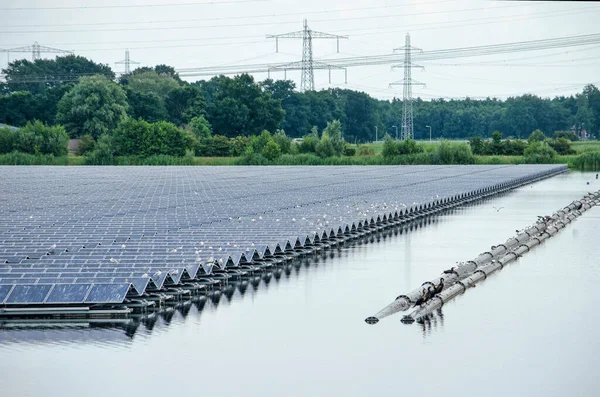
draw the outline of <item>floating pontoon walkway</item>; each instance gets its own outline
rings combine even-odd
[[[600,204],[600,191],[586,194],[582,199],[574,201],[551,215],[540,216],[536,222],[502,243],[492,246],[489,251],[480,254],[472,260],[460,263],[456,266],[444,271],[439,277],[425,282],[414,290],[400,296],[373,316],[368,317],[365,321],[370,324],[375,324],[381,319],[389,316],[398,312],[414,308],[413,312],[403,317],[402,321],[409,324],[417,320],[423,319],[435,310],[440,308],[447,302],[466,291],[480,281],[486,279],[489,275],[515,260],[557,233],[588,210],[595,206]]]
[[[107,315],[124,313],[133,308],[143,309],[170,299],[176,300],[223,283],[228,279],[267,267],[388,227],[401,224],[462,203],[479,199],[567,171],[566,166],[546,165],[497,166],[249,167],[0,167],[0,316],[30,311],[63,314],[83,307]]]

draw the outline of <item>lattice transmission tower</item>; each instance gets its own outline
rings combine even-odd
[[[120,61],[115,62],[115,64],[123,64],[124,66],[124,74],[128,74],[131,72],[130,65],[135,64],[139,64],[139,62],[131,60],[129,51],[128,48],[125,52],[125,59]]]
[[[327,64],[322,62],[313,61],[312,39],[335,39],[337,42],[337,51],[339,54],[339,39],[348,39],[348,36],[337,35],[311,30],[308,26],[307,19],[303,20],[303,30],[299,31],[275,35],[267,35],[267,38],[275,38],[276,42],[276,52],[279,52],[278,43],[279,39],[289,38],[296,39],[302,38],[303,42],[303,49],[301,65],[301,91],[307,91],[314,90],[314,69],[345,69],[341,67]],[[296,69],[299,62],[294,62],[287,65],[279,66],[273,70],[279,70]]]
[[[413,50],[422,51],[421,49],[411,46],[410,41],[410,34],[407,32],[405,39],[405,46],[395,49],[394,52],[404,51],[404,60],[402,64],[392,66],[392,68],[398,68],[402,67],[404,70],[404,78],[401,80],[390,84],[390,86],[399,85],[403,85],[403,111],[401,129],[401,140],[414,139],[413,115],[412,94],[412,85],[419,85],[426,86],[423,83],[413,80],[411,76],[411,72],[412,68],[422,68],[424,67],[412,63],[411,54]]]
[[[7,53],[7,59],[10,63],[10,53],[32,53],[32,59],[33,61],[41,59],[41,53],[48,53],[69,54],[73,54],[73,52],[65,50],[53,48],[52,47],[42,46],[36,41],[33,45],[29,46],[19,47],[3,50],[2,51]]]

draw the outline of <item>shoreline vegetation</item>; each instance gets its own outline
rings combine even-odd
[[[97,165],[141,166],[146,165],[164,166],[169,165],[203,166],[270,165],[422,165],[449,164],[524,164],[533,163],[524,156],[492,155],[473,155],[462,158],[450,155],[445,158],[440,156],[439,150],[429,150],[419,153],[384,157],[381,153],[377,153],[379,144],[366,144],[361,146],[373,146],[373,154],[365,155],[320,157],[312,153],[290,154],[285,154],[270,160],[262,156],[206,157],[187,154],[181,157],[166,155],[154,155],[146,157],[136,156],[113,156],[110,162],[105,162]],[[0,154],[0,165],[48,165],[73,166],[94,165],[87,161],[85,156],[71,154],[59,156],[51,154],[34,154],[18,152]],[[596,141],[578,142],[575,148],[578,154],[562,155],[555,156],[549,161],[534,162],[548,164],[567,164],[570,169],[585,171],[600,171],[600,165],[600,142]],[[441,143],[426,143],[430,148]],[[448,146],[456,146],[456,143],[448,142]]]

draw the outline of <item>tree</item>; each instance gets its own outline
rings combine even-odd
[[[346,144],[342,136],[342,129],[341,124],[337,119],[327,124],[326,128],[324,129],[320,140],[316,147],[316,153],[322,157],[341,156],[344,152],[345,146]]]
[[[335,90],[334,95],[339,95],[343,111],[344,136],[353,143],[356,140],[362,142],[373,141],[375,137],[375,126],[378,122],[377,116],[375,112],[376,108],[375,101],[365,93],[348,90]]]
[[[166,120],[168,117],[164,99],[154,93],[135,92],[127,87],[125,89],[129,106],[129,114],[135,119],[141,118],[147,121],[152,122]]]
[[[137,73],[129,77],[127,87],[133,91],[139,93],[150,94],[154,94],[164,100],[168,96],[170,92],[180,87],[179,83],[172,77],[168,75],[160,75],[154,71],[147,71],[149,72]]]
[[[336,156],[341,155],[344,151],[346,143],[342,135],[342,126],[339,120],[334,120],[328,123],[323,131],[321,139],[325,138],[329,138],[333,146],[334,152]]]
[[[582,94],[586,99],[586,103],[589,110],[588,127],[589,125],[588,132],[590,135],[600,139],[600,91],[595,85],[589,84],[584,89]]]
[[[65,94],[59,102],[57,108],[57,121],[65,126],[67,131],[71,137],[78,137],[84,134],[89,134],[95,139],[106,133],[111,133],[126,116],[128,107],[126,95],[123,89],[115,83],[102,76],[94,76],[81,78],[78,84]]]
[[[171,91],[169,93],[165,100],[165,105],[168,115],[168,120],[173,123],[179,126],[182,126],[190,122],[191,119],[195,117],[206,117],[206,105],[205,100],[201,91],[197,86],[187,84]]]
[[[210,124],[204,116],[198,116],[191,119],[187,126],[190,131],[199,139],[206,138],[210,138],[212,135],[212,128]]]
[[[279,100],[284,101],[292,96],[296,87],[294,82],[290,80],[278,80],[266,79],[258,85],[263,89],[263,91],[270,94],[275,99]]]
[[[281,106],[281,100],[273,98],[269,92],[265,92],[260,85],[256,84],[251,76],[245,74],[232,78],[221,76],[216,77],[207,82],[199,83],[207,102],[207,117],[215,132],[231,137],[239,135],[255,135],[264,130],[274,131],[278,128],[284,117],[284,112]]]
[[[96,74],[102,75],[111,80],[115,77],[114,73],[108,65],[100,64],[94,62],[82,56],[70,55],[59,56],[54,59],[38,59],[32,62],[25,59],[16,60],[10,63],[7,68],[2,71],[5,76],[7,84],[3,87],[7,92],[27,91],[33,94],[38,94],[42,93],[48,89],[62,85],[68,82],[76,80],[82,76],[88,76]]]

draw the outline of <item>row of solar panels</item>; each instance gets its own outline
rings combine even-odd
[[[209,202],[220,202],[219,211],[202,211],[202,199],[174,200],[185,206],[160,204],[161,200],[139,198],[132,186],[113,188],[97,201],[95,196],[83,197],[84,193],[66,197],[49,194],[49,203],[55,199],[72,201],[70,207],[57,203],[48,206],[44,216],[65,217],[53,225],[46,220],[38,223],[39,227],[30,227],[40,214],[24,217],[32,208],[22,207],[18,210],[0,209],[0,263],[4,252],[10,263],[0,266],[0,283],[44,285],[49,281],[75,284],[99,282],[129,284],[140,294],[150,285],[154,288],[162,288],[166,280],[177,284],[185,272],[190,279],[207,272],[206,261],[231,260],[234,264],[253,255],[261,256],[289,246],[312,244],[321,236],[337,235],[353,225],[376,222],[377,218],[395,214],[389,207],[401,205],[400,196],[413,211],[449,198],[468,193],[472,194],[560,171],[556,166],[524,167],[476,167],[472,168],[426,167],[411,168],[408,176],[399,172],[399,167],[388,168],[394,175],[379,175],[368,167],[355,169],[356,174],[331,167],[321,170],[320,176],[310,169],[311,176],[294,177],[303,167],[288,169],[288,175],[278,178],[253,170],[249,173],[257,176],[256,180],[248,181],[225,172],[228,180],[239,181],[251,191],[231,194],[231,190],[220,188],[214,182],[198,196],[190,190],[180,188],[181,177],[174,182],[164,181],[175,190],[166,193],[169,197],[180,194],[205,197]],[[210,221],[218,216],[232,218],[242,214],[245,218],[259,215],[256,208],[263,209],[261,222]],[[313,218],[326,212],[332,222],[321,229],[302,221],[302,217]],[[120,190],[128,190],[129,202],[120,206],[113,199],[120,197]],[[194,249],[201,241],[207,241],[201,249],[203,258],[200,262]],[[227,196],[244,197],[243,204],[223,200]],[[57,277],[39,275],[49,273],[58,268],[66,270]],[[261,179],[271,179],[272,184],[255,189]],[[23,269],[43,270],[36,278]],[[95,218],[96,222],[81,222],[83,214]],[[47,246],[56,244],[56,251],[46,256]],[[96,191],[93,184],[84,184],[88,194]],[[292,180],[303,182],[301,188],[285,183]],[[132,175],[120,176],[139,187]],[[157,210],[166,224],[155,221]],[[134,230],[140,234],[125,236],[126,230]],[[138,211],[126,212],[123,207],[137,207]],[[102,241],[103,245],[87,246],[93,241]],[[180,245],[182,249],[175,252],[165,252]],[[31,255],[31,259],[19,258],[20,254]],[[186,168],[186,178],[195,176]],[[151,212],[145,206],[158,204]],[[91,277],[88,269],[99,270]],[[56,214],[52,210],[61,209],[65,212]],[[145,189],[146,193],[157,194],[151,189]],[[81,273],[77,276],[69,272],[77,270]],[[43,188],[54,188],[42,182]],[[330,171],[338,180],[332,181]],[[319,176],[329,183],[319,182]],[[247,203],[258,198],[258,203]],[[338,215],[344,219],[335,222]],[[200,217],[190,221],[189,216]],[[127,248],[120,247],[123,241]]]
[[[0,304],[11,305],[38,304],[109,304],[122,303],[124,300],[130,287],[130,283],[115,283],[105,284],[84,283],[80,284],[0,284]]]

